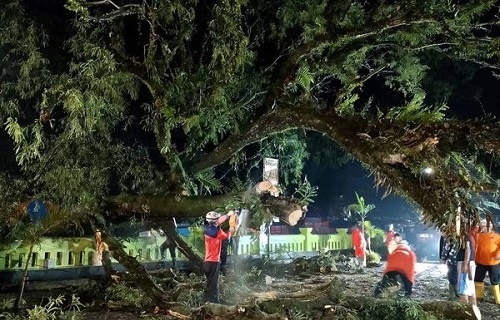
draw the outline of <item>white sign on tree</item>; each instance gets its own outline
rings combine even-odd
[[[279,182],[278,177],[278,172],[279,160],[274,158],[264,158],[263,178],[264,182],[266,180],[270,182],[273,186],[277,186]],[[276,188],[276,192],[272,192],[270,193],[274,196],[278,196],[279,194],[279,190],[278,192]]]

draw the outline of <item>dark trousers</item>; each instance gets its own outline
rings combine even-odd
[[[239,240],[239,236],[235,236],[230,238],[231,250],[233,256],[237,256],[238,254]]]
[[[172,262],[172,267],[176,268],[176,246],[171,244],[167,241],[166,241],[161,244],[160,249],[161,259],[166,259],[165,255],[165,251],[168,249],[169,250]]]
[[[224,239],[226,240],[222,240],[221,244],[220,263],[220,270],[224,275],[226,271],[227,258],[228,254],[228,249],[229,239]]]
[[[217,262],[210,262],[204,261],[204,272],[206,276],[207,280],[206,287],[204,293],[204,299],[203,297],[204,302],[210,302],[219,303],[219,284],[220,264]]]
[[[457,293],[458,274],[457,265],[456,261],[451,262],[453,263],[447,262],[447,278],[452,289],[451,289],[450,290],[450,294],[454,294],[457,298],[458,297],[460,296],[458,292]],[[451,290],[453,290],[453,292],[451,292]]]
[[[458,277],[457,263],[456,262],[454,263],[447,263],[447,276],[449,283],[455,286],[457,285]]]
[[[491,285],[498,285],[500,281],[500,264],[494,265],[484,265],[477,263],[476,264],[476,269],[474,279],[475,282],[483,282],[486,276],[486,272],[487,274],[488,272]]]
[[[409,279],[403,274],[399,272],[395,271],[390,271],[385,274],[380,282],[376,285],[375,292],[375,296],[379,295],[386,289],[390,287],[399,285],[399,278],[403,284],[404,292],[405,296],[410,296],[412,293],[413,283],[409,281]]]

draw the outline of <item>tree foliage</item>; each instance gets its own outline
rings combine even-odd
[[[241,179],[252,179],[262,156],[272,155],[280,158],[284,166],[282,176],[284,183],[299,183],[304,162],[309,155],[304,145],[305,135],[299,129],[318,131],[334,141],[373,170],[378,182],[386,188],[406,195],[422,207],[425,221],[444,228],[462,204],[475,211],[469,195],[495,187],[492,170],[475,164],[489,162],[498,150],[498,124],[489,121],[463,122],[452,119],[445,101],[456,80],[439,78],[442,90],[432,89],[437,60],[445,63],[466,65],[468,76],[485,67],[497,72],[499,52],[497,1],[406,0],[402,1],[321,0],[309,1],[220,0],[211,2],[192,0],[91,1],[81,0],[24,2],[19,0],[8,0],[0,5],[0,51],[2,55],[0,79],[0,126],[2,139],[9,139],[16,162],[4,161],[0,167],[10,175],[3,187],[9,189],[9,199],[1,206],[6,214],[13,203],[36,196],[51,200],[69,212],[84,214],[102,212],[102,204],[108,197],[120,194],[173,194],[181,196],[203,196],[225,192]],[[435,173],[432,178],[422,177],[421,168],[432,164]],[[10,188],[9,181],[22,181],[20,189]]]
[[[357,192],[355,192],[357,202],[349,205],[347,208],[348,211],[353,211],[362,219],[362,223],[364,227],[364,222],[367,217],[369,212],[375,209],[375,205],[365,203],[365,200],[363,196],[359,196]]]

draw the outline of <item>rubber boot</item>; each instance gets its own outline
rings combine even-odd
[[[500,305],[500,289],[498,284],[496,285],[492,285],[491,288],[492,293],[494,298],[497,305]]]
[[[484,283],[482,282],[475,282],[476,298],[479,299],[483,299],[484,297]]]

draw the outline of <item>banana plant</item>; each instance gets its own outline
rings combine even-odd
[[[352,204],[348,205],[347,209],[350,213],[352,211],[356,213],[361,219],[362,235],[365,236],[365,220],[369,212],[373,210],[376,206],[372,204],[367,204],[365,203],[365,199],[361,196],[359,196],[355,191],[357,202],[357,203]],[[366,261],[366,250],[365,250],[363,258],[364,261]]]

